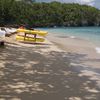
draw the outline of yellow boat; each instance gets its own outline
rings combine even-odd
[[[34,38],[30,37],[18,36],[17,34],[16,39],[16,40],[20,41],[24,41],[37,42],[44,42],[46,40],[43,38]]]
[[[21,29],[17,29],[17,32],[24,32],[28,34],[34,34],[32,35],[36,34],[42,36],[46,36],[48,32],[46,31],[33,30]]]

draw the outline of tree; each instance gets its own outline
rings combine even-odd
[[[100,25],[100,10],[97,9],[93,7],[84,5],[74,4],[69,4],[57,2],[46,3],[44,2],[41,3],[35,2],[32,0],[0,0],[0,23],[1,25],[18,24],[18,25],[22,24],[26,24],[33,27],[51,27],[56,25],[57,26],[89,26]]]

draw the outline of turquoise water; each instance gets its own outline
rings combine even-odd
[[[65,27],[61,28],[38,28],[40,29],[48,31],[50,33],[60,36],[75,36],[75,37],[89,40],[96,44],[100,46],[100,27]]]

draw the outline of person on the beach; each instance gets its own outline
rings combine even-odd
[[[18,27],[21,29],[22,29],[26,28],[23,26]]]

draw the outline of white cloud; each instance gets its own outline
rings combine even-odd
[[[56,1],[64,2],[69,3],[77,3],[89,5],[94,6],[94,5],[97,0],[55,0]],[[50,0],[53,1],[54,1],[54,0]],[[99,1],[100,0],[98,0],[98,1]]]
[[[91,5],[92,3],[93,5],[95,0],[75,0],[78,2],[76,3],[84,4],[88,4],[89,5],[90,4]]]
[[[93,1],[95,0],[77,0],[82,2],[85,3],[83,2],[88,3]]]
[[[36,0],[39,1],[46,1],[44,2],[56,1],[69,3],[77,3],[89,5],[94,6],[98,8],[100,8],[100,0]]]

